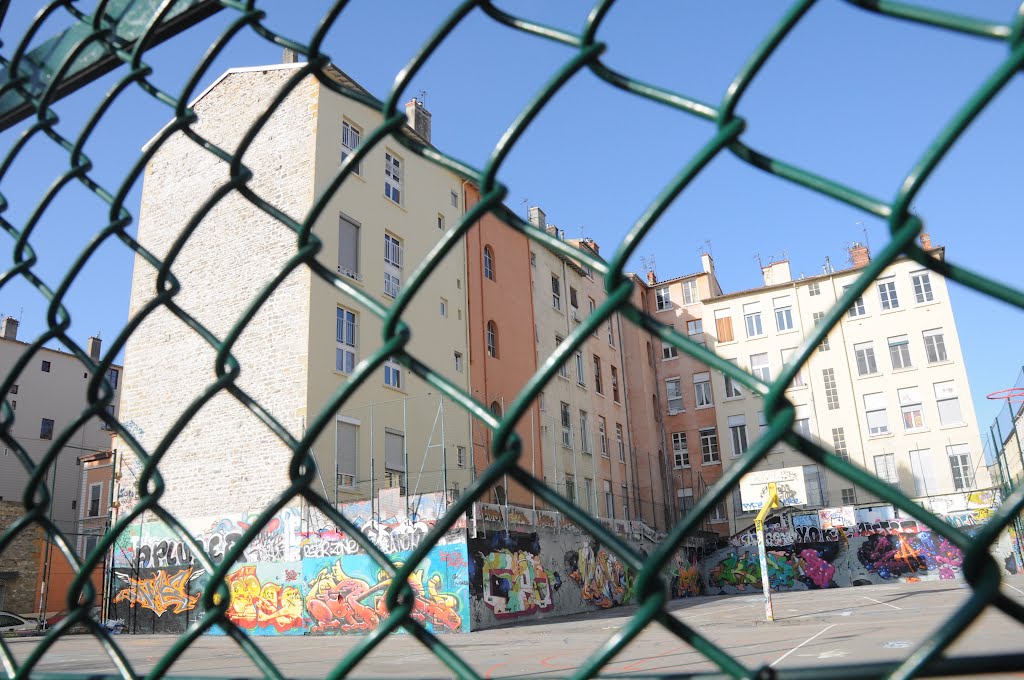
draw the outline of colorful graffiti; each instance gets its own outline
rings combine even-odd
[[[777,590],[793,589],[799,584],[808,589],[818,589],[838,587],[834,580],[836,569],[833,563],[841,554],[841,544],[828,542],[802,544],[783,549],[771,549],[766,552],[770,588]],[[761,587],[761,571],[757,554],[747,550],[741,555],[732,550],[724,555],[720,555],[718,561],[708,572],[708,585],[725,593],[730,589],[744,593],[748,587],[755,589]]]
[[[581,594],[584,600],[601,608],[610,608],[629,602],[632,596],[633,576],[616,556],[592,544],[577,550],[568,552],[565,557],[566,569],[570,577],[581,589]]]
[[[354,564],[338,559],[318,567],[319,560],[306,560],[303,567],[316,569],[307,583],[306,608],[312,618],[311,634],[339,634],[368,633],[389,615],[385,599],[386,592],[392,583],[391,577],[367,557]],[[445,591],[445,578],[439,571],[426,576],[428,569],[420,567],[408,579],[416,598],[412,618],[433,632],[462,632],[465,602],[457,594]],[[375,573],[371,578],[366,573],[371,570]],[[399,568],[403,563],[395,562]]]
[[[119,575],[128,585],[114,596],[114,603],[127,602],[129,607],[136,606],[153,612],[159,617],[169,610],[174,614],[182,614],[195,607],[200,593],[188,594],[188,587],[190,582],[203,574],[202,570],[195,571],[190,567],[172,574],[164,570],[157,571],[151,578],[136,578],[129,575]]]
[[[540,556],[524,551],[511,551],[507,549],[490,553],[483,561],[484,602],[492,609],[497,618],[515,617],[549,611],[553,608],[553,594],[551,580],[541,564]]]
[[[671,574],[671,592],[673,598],[694,597],[702,594],[702,578],[696,560],[682,552],[676,554]]]
[[[946,580],[955,578],[963,561],[963,556],[959,549],[951,544],[943,537],[935,535],[931,532],[921,532],[916,534],[895,533],[891,535],[877,534],[869,536],[857,551],[857,558],[867,571],[887,580],[921,572],[935,571],[940,579]]]
[[[238,626],[251,632],[261,628],[272,628],[278,633],[301,632],[304,627],[301,590],[295,585],[282,585],[265,579],[261,582],[255,565],[247,565],[228,575],[227,580],[231,596],[227,617]]]

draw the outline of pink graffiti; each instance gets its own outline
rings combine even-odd
[[[804,573],[808,577],[820,588],[828,588],[835,573],[835,567],[825,560],[821,558],[816,550],[808,548],[801,551],[800,556],[804,562]]]
[[[440,551],[440,560],[445,564],[453,568],[464,568],[468,566],[466,561],[461,553],[457,551]]]

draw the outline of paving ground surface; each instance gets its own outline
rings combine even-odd
[[[969,596],[969,588],[961,582],[943,582],[885,585],[773,594],[777,622],[765,622],[761,593],[672,601],[669,610],[752,669],[765,665],[786,668],[901,660],[930,635]],[[635,607],[625,607],[589,615],[443,637],[446,642],[485,678],[563,677],[572,674],[586,657],[626,624]],[[606,668],[605,675],[657,675],[716,671],[716,667],[656,623],[648,628]],[[280,637],[255,639],[285,676],[304,678],[323,677],[361,639],[348,637]],[[356,668],[351,677],[444,678],[452,674],[411,636],[395,635],[384,642]],[[171,675],[258,676],[259,672],[230,639],[210,636],[199,639],[171,668]],[[1024,625],[994,609],[983,614],[954,644],[950,656],[1024,652]],[[97,674],[114,671],[114,667],[93,637],[82,635],[60,639],[41,660],[36,672]],[[138,673],[148,672],[176,639],[168,636],[123,635],[115,637]],[[1004,579],[1003,592],[1024,604],[1024,576]],[[31,652],[38,639],[11,639],[11,647],[20,661]],[[1024,677],[1023,669],[1018,673],[987,677]]]

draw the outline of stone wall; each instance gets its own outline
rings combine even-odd
[[[37,612],[39,607],[37,585],[39,579],[42,541],[42,529],[37,525],[32,525],[22,530],[0,554],[0,586],[3,598],[0,604],[0,609],[23,615]],[[18,501],[0,501],[0,532],[6,531],[9,526],[24,514],[24,506]]]

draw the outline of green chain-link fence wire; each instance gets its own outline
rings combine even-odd
[[[0,437],[31,474],[23,499],[26,513],[0,536],[0,552],[22,531],[41,526],[78,572],[68,600],[81,603],[47,633],[20,664],[1,640],[0,656],[9,677],[28,677],[49,647],[74,626],[84,625],[101,643],[123,677],[137,675],[111,635],[87,614],[97,595],[89,579],[121,531],[148,510],[168,525],[191,550],[216,586],[204,592],[205,615],[175,642],[150,673],[161,676],[196,638],[218,624],[267,677],[282,677],[274,665],[225,614],[229,604],[226,572],[277,511],[300,496],[353,537],[393,580],[385,599],[391,615],[340,662],[330,676],[344,677],[391,632],[404,627],[461,678],[479,675],[448,646],[411,617],[415,597],[407,581],[420,561],[463,512],[506,474],[584,528],[636,572],[636,614],[577,669],[576,677],[593,677],[652,621],[661,624],[733,677],[876,677],[1024,669],[1024,654],[945,660],[942,653],[989,604],[1024,623],[1024,607],[999,593],[1000,571],[988,549],[1024,506],[1024,487],[1013,490],[981,530],[971,539],[894,488],[793,430],[794,410],[783,391],[848,307],[901,254],[947,278],[1018,307],[1024,307],[1024,293],[962,266],[931,257],[914,242],[924,223],[910,211],[912,200],[958,137],[1024,64],[1024,5],[1010,24],[1000,25],[886,0],[851,0],[863,10],[1004,43],[1009,53],[925,151],[889,202],[752,149],[741,140],[746,124],[735,112],[750,82],[814,2],[798,0],[762,42],[716,106],[639,81],[611,69],[601,61],[600,27],[615,0],[599,0],[576,35],[505,13],[486,0],[466,0],[439,27],[398,77],[385,103],[344,87],[322,74],[330,59],[321,44],[347,3],[338,0],[305,45],[268,30],[255,0],[100,1],[94,14],[85,15],[69,0],[55,0],[43,9],[12,53],[0,56],[7,78],[0,86],[0,122],[4,126],[32,117],[0,164],[0,182],[28,142],[46,137],[67,152],[71,166],[55,180],[25,224],[13,225],[5,217],[9,198],[0,195],[0,224],[14,241],[12,266],[0,275],[0,288],[19,276],[48,298],[48,330],[28,346],[1,384]],[[681,542],[753,467],[781,440],[811,459],[915,517],[964,552],[963,573],[972,591],[966,601],[902,662],[794,670],[751,669],[665,610],[666,592],[659,574]],[[623,267],[657,219],[714,157],[728,151],[755,167],[886,220],[892,237],[798,349],[797,356],[771,384],[764,383],[633,307]],[[768,428],[646,558],[558,493],[517,465],[523,446],[513,429],[547,381],[596,328],[616,313],[763,396]],[[529,381],[500,419],[406,350],[412,330],[401,316],[434,266],[487,211],[549,249],[579,260],[603,276],[607,300],[575,330]],[[504,160],[534,118],[566,82],[587,69],[612,86],[709,122],[711,138],[681,169],[638,220],[609,262],[588,255],[522,220],[502,204],[508,190],[496,178]],[[316,473],[310,447],[349,397],[389,357],[394,357],[493,431],[493,460],[401,566],[397,566],[312,487]],[[315,260],[322,244],[311,232],[328,201],[353,170],[389,134],[413,152],[478,184],[482,198],[442,239],[415,270],[393,304],[387,308]],[[483,169],[470,167],[401,133],[407,117],[397,106],[412,78],[456,27],[472,12],[481,12],[511,29],[564,45],[573,53],[508,128]],[[259,309],[291,271],[305,266],[384,322],[380,348],[365,359],[297,439],[235,383],[241,367],[232,355],[233,345]],[[291,447],[290,486],[258,518],[218,566],[160,501],[165,488],[157,466],[178,434],[202,406],[223,390],[233,395]],[[245,152],[280,102],[308,75],[334,92],[382,111],[384,122],[365,137],[302,221],[293,220],[247,188],[253,173],[241,162]],[[297,251],[222,339],[174,303],[180,285],[170,270],[179,251],[216,202],[236,192],[296,233]],[[105,410],[114,393],[103,376],[135,328],[162,305],[217,349],[216,378],[177,420],[155,448],[147,450]],[[138,483],[139,501],[82,561],[48,515],[47,471],[70,438],[94,416],[107,423],[144,464]],[[235,36],[246,29],[305,56],[307,63],[295,72],[231,154],[190,130],[197,118],[187,105],[213,61]],[[180,132],[230,165],[230,179],[192,216],[164,260],[156,258],[126,232],[133,218],[123,201],[148,162],[167,139]],[[98,364],[66,333],[72,319],[62,300],[86,263],[100,246],[116,239],[158,270],[157,296],[131,319]],[[92,374],[87,389],[90,406],[55,438],[42,460],[36,465],[10,433],[15,414],[6,398],[18,375],[47,342],[64,344]],[[90,178],[92,163],[82,150],[105,111],[132,87],[169,106],[174,116],[113,191]],[[54,289],[33,272],[37,254],[30,242],[36,224],[60,191],[76,181],[109,205],[109,224],[98,232]],[[222,10],[236,14],[177,96],[164,92],[149,80],[152,70],[143,60],[148,48]],[[77,141],[60,136],[52,103],[101,74],[115,70],[124,74],[104,96]],[[48,16],[70,12],[75,26],[31,51]]]

